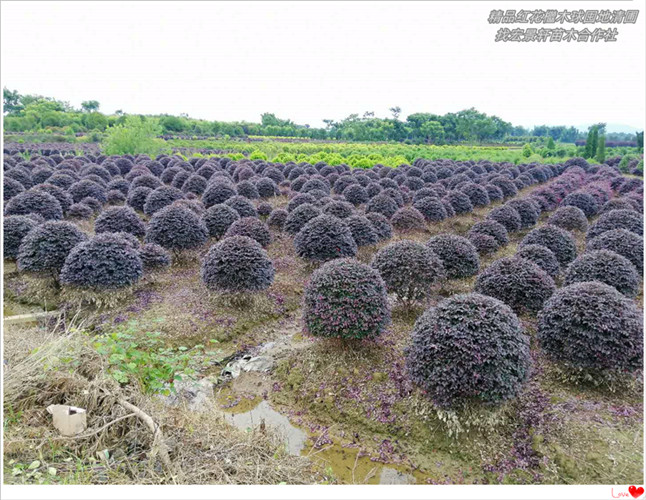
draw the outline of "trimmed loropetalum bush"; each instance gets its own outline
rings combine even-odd
[[[17,258],[17,264],[19,270],[37,273],[47,273],[57,278],[69,253],[76,245],[87,240],[87,236],[73,224],[65,221],[48,221],[32,229],[23,239],[20,245]]]
[[[526,312],[535,313],[541,309],[545,301],[553,294],[556,289],[553,279],[542,269],[532,261],[514,257],[509,258],[503,258],[495,261],[477,276],[474,290],[479,293],[499,299],[508,305],[517,313]]]
[[[520,215],[516,209],[509,205],[503,205],[495,208],[488,214],[487,219],[495,221],[501,224],[506,228],[508,232],[512,232],[519,231],[522,227],[522,221]]]
[[[504,205],[510,206],[518,212],[521,218],[521,228],[528,228],[534,226],[538,221],[540,213],[540,208],[537,202],[536,202],[531,198],[522,198],[524,199],[510,200]]]
[[[289,214],[285,209],[274,209],[267,220],[267,224],[269,228],[278,231],[283,231],[287,219]]]
[[[113,207],[105,210],[98,216],[95,222],[95,233],[112,232],[124,232],[129,233],[137,237],[142,237],[145,233],[145,226],[143,222],[137,215],[131,207]]]
[[[604,283],[594,281],[573,284],[560,289],[547,302],[538,316],[538,339],[543,350],[550,358],[578,371],[594,372],[598,371],[621,372],[641,369],[643,364],[643,321],[642,314],[633,301],[625,297],[614,288]]]
[[[366,205],[366,213],[379,213],[390,219],[399,208],[398,204],[389,196],[387,194],[381,193],[368,201]]]
[[[143,212],[145,203],[148,196],[153,190],[150,188],[143,186],[141,186],[136,188],[129,191],[127,198],[127,204],[137,211]]]
[[[344,219],[353,215],[354,211],[353,205],[347,202],[343,201],[333,201],[323,206],[322,213]]]
[[[124,288],[137,282],[143,274],[143,266],[138,249],[134,248],[126,238],[112,233],[103,233],[74,247],[69,254],[61,271],[60,280],[63,285],[98,291],[103,291]]]
[[[425,228],[425,220],[423,214],[413,207],[406,206],[399,209],[393,216],[390,221],[391,225],[396,229],[403,232],[418,231],[423,231]]]
[[[636,268],[639,274],[643,275],[643,238],[625,229],[615,229],[603,233],[587,242],[586,248],[586,252],[597,250],[610,250],[628,259]]]
[[[7,217],[3,220],[3,249],[4,259],[9,260],[14,260],[17,258],[20,245],[25,236],[33,229],[40,224],[29,216],[16,215]]]
[[[429,222],[438,222],[444,220],[449,216],[445,206],[439,198],[425,197],[415,201],[412,206],[419,211]]]
[[[202,201],[207,208],[217,204],[221,204],[225,202],[229,199],[237,195],[234,185],[228,181],[217,177],[217,180],[209,182],[202,196]]]
[[[409,304],[414,301],[424,299],[428,296],[434,285],[445,277],[444,267],[441,260],[426,246],[418,242],[407,240],[403,240],[391,244],[379,250],[375,255],[370,265],[377,270],[384,281],[389,293],[394,293],[400,301]]]
[[[25,191],[25,187],[19,182],[15,180],[8,177],[3,177],[3,190],[4,198],[5,202],[9,200],[15,196]]]
[[[529,339],[524,333],[518,318],[508,306],[494,298],[474,293],[453,296],[428,309],[416,322],[412,334],[412,343],[407,352],[407,366],[411,379],[426,392],[436,405],[446,408],[459,408],[471,403],[498,404],[517,395],[528,374],[530,364]]]
[[[630,210],[613,210],[600,216],[598,220],[591,226],[586,236],[588,240],[596,237],[606,231],[620,229],[625,229],[643,237],[643,214]]]
[[[56,198],[65,214],[69,208],[73,203],[72,197],[69,194],[59,187],[51,184],[38,184],[31,189],[45,192],[51,195]]]
[[[528,260],[533,262],[546,272],[553,278],[556,278],[560,272],[560,265],[553,252],[548,248],[542,245],[530,244],[519,248],[516,254],[516,257]]]
[[[173,202],[184,198],[184,194],[179,189],[168,186],[161,186],[149,193],[144,204],[144,213],[147,215],[153,215],[158,211],[172,204]]]
[[[465,278],[477,274],[480,266],[478,252],[474,245],[466,238],[451,234],[441,234],[431,238],[426,244],[440,259],[443,264],[448,278],[453,279]]]
[[[40,190],[33,189],[20,193],[10,199],[5,206],[4,216],[19,215],[38,214],[46,220],[59,220],[63,219],[63,210],[58,200],[50,194]]]
[[[171,266],[172,260],[169,252],[159,245],[152,243],[148,243],[141,246],[139,250],[139,255],[142,261],[143,269],[145,272],[167,267]]]
[[[95,199],[102,204],[106,203],[107,199],[106,194],[106,189],[97,183],[87,179],[85,179],[74,183],[69,187],[68,192],[76,203],[80,202],[83,198],[90,197]]]
[[[275,272],[273,265],[266,252],[257,241],[246,236],[232,236],[224,239],[212,246],[202,261],[201,272],[201,277],[208,289],[219,292],[228,293],[238,293],[262,291],[270,287],[273,282]]]
[[[465,194],[459,191],[451,191],[445,196],[444,200],[448,201],[451,205],[456,215],[459,215],[472,212],[473,210],[473,206],[469,197]]]
[[[354,215],[344,220],[351,232],[357,246],[360,247],[376,244],[379,240],[371,222],[364,216],[360,215]]]
[[[222,237],[234,222],[240,219],[240,216],[236,210],[225,204],[216,204],[208,208],[202,218],[202,219],[206,226],[210,236],[218,239]]]
[[[284,224],[284,230],[290,234],[295,235],[312,219],[321,215],[321,211],[316,207],[309,203],[305,203],[297,206],[293,211],[289,212]]]
[[[225,237],[238,236],[247,236],[257,241],[263,247],[267,247],[271,241],[271,234],[267,226],[260,220],[254,217],[243,217],[232,224],[225,234]]]
[[[625,296],[633,298],[639,293],[640,283],[640,277],[634,265],[626,258],[614,252],[607,250],[595,250],[597,251],[586,252],[573,261],[567,269],[565,275],[565,285],[569,285],[577,282],[598,281],[614,287]]]
[[[384,282],[378,273],[370,267],[351,259],[338,259],[327,263],[314,272],[305,289],[304,308],[304,320],[308,333],[318,337],[332,337],[344,339],[373,339],[380,335],[390,322],[391,316]]]
[[[330,215],[320,215],[307,222],[294,239],[294,246],[299,257],[309,260],[321,262],[343,257],[354,257],[357,252],[357,245],[349,228],[342,220]]]
[[[576,191],[578,192],[571,193],[566,196],[561,203],[564,206],[574,206],[582,210],[587,217],[591,217],[597,214],[599,210],[599,205],[596,200],[591,194],[581,191]]]
[[[187,208],[177,205],[171,205],[160,210],[155,213],[149,222],[146,232],[146,242],[151,243],[155,243],[169,250],[176,252],[197,248],[204,244],[208,237],[208,231],[206,226],[194,212]]]
[[[576,230],[583,232],[587,231],[588,227],[588,221],[586,215],[579,207],[569,205],[571,206],[563,206],[557,209],[555,213],[551,216],[549,218],[547,222],[551,225],[556,226],[569,231]]]
[[[467,236],[468,240],[473,244],[480,255],[485,255],[490,254],[496,251],[500,246],[497,241],[493,237],[486,234],[474,232],[469,232]]]
[[[547,225],[535,229],[528,233],[521,242],[520,247],[531,244],[535,244],[544,246],[551,250],[561,265],[567,265],[576,258],[577,253],[575,240],[571,234],[565,230],[555,226]]]
[[[473,225],[469,231],[469,236],[475,233],[481,233],[492,237],[495,239],[498,246],[503,246],[509,243],[508,233],[505,227],[501,224],[493,220],[487,220],[483,221],[480,221]]]
[[[386,217],[379,213],[369,213],[365,216],[371,223],[376,234],[380,241],[389,240],[392,236],[393,232],[393,228]]]
[[[257,217],[258,215],[257,211],[253,203],[246,198],[242,196],[237,195],[227,199],[224,203],[232,208],[237,211],[241,218],[244,217]]]

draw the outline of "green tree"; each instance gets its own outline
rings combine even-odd
[[[641,132],[636,133],[636,138],[637,146],[639,150],[643,151],[644,132],[643,131]]]
[[[19,94],[17,90],[11,91],[7,88],[3,88],[3,97],[4,113],[9,114],[14,114],[22,111],[24,107],[21,103],[22,96]]]
[[[604,163],[606,158],[605,137],[605,136],[601,135],[603,136],[599,137],[597,146],[595,159],[600,163]]]
[[[444,142],[445,133],[443,128],[441,124],[437,121],[427,121],[420,126],[420,131],[425,138],[425,142],[435,144],[440,144]]]
[[[164,116],[160,118],[159,123],[162,128],[164,132],[181,132],[185,131],[184,121],[180,118],[176,116]]]
[[[100,106],[99,102],[95,100],[90,100],[88,101],[83,101],[81,104],[83,111],[88,113],[92,112],[96,112],[99,110]]]
[[[592,126],[589,130],[587,138],[584,153],[585,158],[592,158],[595,156],[597,147],[599,131],[597,126]]]
[[[124,123],[119,125],[115,125],[107,129],[107,133],[102,145],[103,152],[107,155],[142,154],[157,155],[165,149],[165,141],[157,138],[161,132],[161,128],[158,121],[141,116],[130,115],[126,117]]]
[[[551,137],[549,137],[546,147],[549,150],[555,150],[556,146],[554,139]]]
[[[522,156],[526,158],[529,158],[533,153],[533,151],[530,145],[531,144],[525,143],[522,150]]]

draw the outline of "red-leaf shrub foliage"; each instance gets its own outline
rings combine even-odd
[[[348,339],[377,338],[390,322],[391,316],[384,282],[377,272],[370,267],[351,259],[338,259],[327,263],[314,272],[305,289],[304,308],[304,322],[309,333],[318,337],[333,337]]]
[[[171,205],[156,212],[150,220],[146,232],[146,243],[155,243],[169,250],[176,251],[186,250],[200,247],[205,243],[208,237],[208,230],[204,223],[194,212],[182,206],[175,205]]]
[[[575,369],[618,371],[632,371],[643,368],[643,321],[642,314],[633,301],[625,297],[614,288],[603,283],[593,281],[573,284],[560,289],[547,302],[538,316],[538,338],[542,349],[551,358]]]
[[[477,276],[474,289],[476,292],[496,298],[507,304],[517,313],[528,311],[534,313],[540,310],[547,299],[553,294],[556,289],[553,279],[542,269],[531,261],[519,258],[512,257],[510,258],[502,258],[494,262]]]
[[[138,248],[134,248],[126,238],[114,233],[102,233],[75,246],[67,257],[61,271],[60,280],[63,285],[87,289],[105,290],[122,288],[136,283],[143,274],[143,267]]]
[[[40,224],[31,217],[20,215],[6,217],[3,222],[3,252],[5,260],[14,260],[17,258],[20,245],[25,236],[33,229]]]
[[[152,243],[146,243],[139,248],[139,255],[142,261],[143,269],[146,272],[171,266],[172,261],[171,254],[159,245]]]
[[[398,209],[399,207],[393,198],[383,192],[370,199],[366,205],[366,213],[379,213],[390,219]]]
[[[423,215],[420,211],[413,207],[406,206],[397,210],[390,220],[392,227],[402,232],[421,231],[425,229],[425,219]]]
[[[512,232],[519,231],[522,227],[522,220],[520,215],[516,209],[509,205],[503,205],[492,210],[487,217],[488,220],[493,220],[501,224],[506,228],[508,232]]]
[[[507,229],[501,224],[493,220],[487,220],[483,221],[480,221],[473,225],[469,231],[468,235],[479,233],[493,237],[499,246],[503,246],[509,243],[509,239]]]
[[[267,254],[257,241],[245,236],[232,236],[224,239],[212,246],[202,261],[201,272],[201,278],[209,290],[227,293],[252,292],[262,291],[270,287],[273,282],[275,271],[272,263]]]
[[[68,192],[73,198],[74,202],[78,202],[87,197],[92,197],[102,204],[106,203],[107,199],[107,193],[105,188],[97,183],[87,179],[83,179],[73,184],[69,187]]]
[[[586,252],[597,250],[609,250],[625,257],[635,266],[641,276],[643,272],[643,238],[634,233],[624,229],[614,229],[603,233],[587,242],[586,247]]]
[[[569,231],[576,230],[584,232],[588,230],[588,221],[586,215],[579,207],[569,205],[571,206],[563,206],[557,209],[549,218],[547,222],[551,225],[556,226]]]
[[[247,236],[257,241],[263,247],[267,247],[271,241],[271,234],[267,226],[257,218],[253,217],[244,217],[233,222],[225,234],[225,237],[238,236]]]
[[[380,241],[389,240],[392,236],[393,232],[393,228],[386,217],[379,213],[374,212],[366,214],[366,218],[370,221]]]
[[[348,226],[341,219],[328,215],[321,215],[308,221],[295,237],[294,244],[297,254],[302,258],[313,261],[326,261],[342,257],[354,257],[357,252],[357,245]]]
[[[158,211],[172,204],[173,202],[184,198],[184,194],[179,189],[168,186],[161,186],[149,193],[144,204],[144,213],[147,215],[153,215]]]
[[[480,266],[479,257],[477,250],[471,242],[466,238],[451,234],[440,234],[430,239],[426,244],[440,259],[443,264],[448,278],[453,279],[463,278],[475,275],[478,271]]]
[[[137,215],[131,207],[113,207],[105,210],[98,216],[95,222],[95,233],[110,232],[124,232],[129,233],[137,237],[142,237],[145,233],[145,226],[143,222]]]
[[[234,222],[240,219],[238,212],[226,204],[216,204],[207,209],[202,219],[206,226],[210,236],[218,239],[222,237]]]
[[[305,202],[304,204],[298,205],[293,211],[289,212],[284,225],[284,230],[288,233],[294,235],[298,233],[310,220],[321,215],[321,211],[313,205]]]
[[[274,209],[271,213],[267,221],[268,226],[272,229],[279,231],[283,231],[288,215],[289,215],[287,211],[283,209]]]
[[[497,404],[513,397],[519,392],[527,376],[530,364],[529,339],[524,333],[518,318],[508,306],[494,298],[474,293],[453,296],[428,309],[416,322],[412,334],[412,343],[407,352],[407,368],[414,383],[421,387],[439,407],[455,408],[471,403]]]
[[[597,250],[582,254],[570,264],[565,273],[565,285],[581,282],[598,281],[614,287],[625,296],[633,298],[639,293],[640,283],[640,277],[634,265],[626,258],[614,252],[607,250]]]
[[[236,195],[226,200],[224,203],[232,208],[237,211],[240,217],[257,217],[258,215],[257,211],[253,203],[246,198],[242,196]]]
[[[591,217],[597,214],[599,210],[599,205],[593,196],[583,191],[576,191],[578,192],[571,193],[566,196],[560,204],[564,206],[574,206],[582,210],[587,217]]]
[[[371,266],[378,271],[386,285],[388,292],[396,294],[398,300],[409,302],[426,298],[434,285],[445,277],[444,267],[441,260],[426,246],[418,242],[407,240],[403,240],[391,244],[379,250],[375,255],[372,261]]]
[[[558,227],[549,225],[546,225],[533,230],[525,236],[521,242],[520,247],[531,244],[543,245],[552,251],[561,265],[568,264],[576,258],[577,253],[575,240],[570,233]]]
[[[360,247],[372,245],[377,243],[379,239],[370,221],[365,216],[359,215],[354,215],[344,220],[351,232],[357,246]]]
[[[548,248],[542,245],[532,244],[528,244],[519,248],[516,254],[516,257],[534,262],[537,265],[553,278],[557,277],[560,272],[560,265],[554,253]]]
[[[620,229],[625,229],[643,237],[643,214],[630,210],[613,210],[600,216],[594,224],[590,228],[586,236],[587,239],[592,239],[606,231]]]
[[[528,228],[534,226],[538,221],[541,210],[539,204],[532,198],[522,198],[524,199],[510,200],[504,205],[510,206],[518,212],[521,218],[521,228]]]
[[[5,207],[4,216],[19,215],[38,214],[46,220],[59,220],[63,219],[63,210],[58,200],[50,194],[36,189],[32,189],[18,194],[9,200]]]

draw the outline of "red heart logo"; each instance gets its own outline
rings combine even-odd
[[[645,491],[643,487],[638,488],[634,486],[630,486],[628,489],[629,493],[634,497],[632,498],[637,498],[643,494],[644,494],[644,490]]]

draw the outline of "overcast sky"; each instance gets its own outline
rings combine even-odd
[[[340,119],[352,113],[375,112],[377,116],[388,116],[390,106],[401,106],[403,117],[414,112],[446,113],[472,107],[519,125],[556,124],[579,125],[601,121],[644,128],[645,72],[644,1],[537,2],[518,0],[511,2],[429,2],[395,3],[287,2],[183,3],[159,2],[20,2],[2,3],[2,85],[14,90],[55,97],[77,106],[84,100],[97,99],[103,112],[188,114],[198,119],[259,121],[262,112],[271,112],[299,123],[321,127],[323,118]],[[492,8],[641,9],[638,24],[620,25],[617,43],[494,43],[499,26],[486,22]]]

